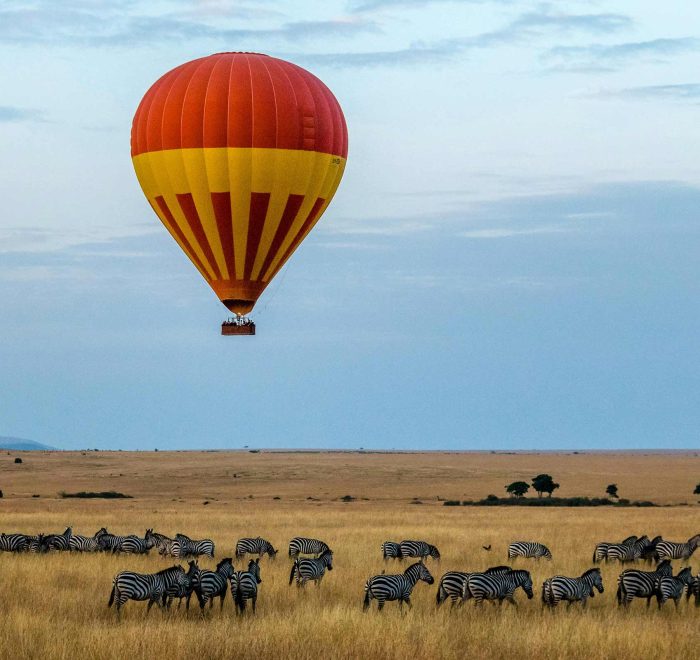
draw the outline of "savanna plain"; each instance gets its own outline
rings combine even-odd
[[[0,553],[0,657],[5,658],[402,658],[695,658],[700,644],[700,609],[684,600],[677,612],[670,602],[661,611],[637,601],[625,612],[614,602],[619,566],[602,565],[605,593],[590,600],[588,610],[561,607],[553,613],[542,609],[538,592],[544,578],[557,574],[577,576],[590,567],[595,543],[644,533],[682,542],[700,531],[700,507],[692,490],[700,480],[700,453],[422,453],[418,454],[262,452],[85,452],[12,452],[0,454],[0,532],[61,533],[69,524],[77,534],[91,535],[105,525],[111,533],[143,535],[147,527],[171,536],[178,532],[216,542],[216,559],[200,559],[202,567],[213,568],[219,559],[232,556],[238,537],[263,535],[280,550],[277,560],[262,559],[257,614],[235,615],[231,599],[202,615],[194,598],[190,609],[145,612],[145,603],[126,603],[120,622],[107,606],[114,574],[125,569],[151,573],[174,564],[153,551],[147,556],[52,553],[44,555]],[[438,577],[447,570],[477,570],[507,562],[506,547],[513,540],[539,540],[552,549],[553,561],[518,560],[514,565],[532,571],[536,598],[517,592],[518,606],[435,607]],[[365,580],[376,573],[402,571],[408,563],[384,562],[379,548],[383,540],[424,539],[439,547],[442,561],[427,560],[436,584],[419,583],[412,594],[413,609],[402,612],[391,602],[381,611],[362,612]],[[550,508],[443,506],[444,499],[480,499],[491,493],[505,496],[504,485],[546,472],[562,485],[556,495],[602,497],[608,484],[616,482],[621,498],[652,501],[662,506],[647,508]],[[334,551],[334,568],[317,588],[288,586],[291,565],[286,544],[296,534],[324,539]],[[107,500],[64,499],[60,492],[112,490],[131,495],[131,499]],[[695,575],[700,568],[700,552],[689,561]]]

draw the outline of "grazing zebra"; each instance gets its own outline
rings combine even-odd
[[[539,558],[543,557],[548,560],[552,560],[552,555],[549,549],[541,543],[535,542],[523,542],[525,541],[511,543],[508,548],[508,559],[513,559],[517,557],[541,559]]]
[[[147,530],[145,537],[144,537],[146,541],[152,540],[160,555],[165,556],[170,556],[174,557],[178,556],[173,549],[176,548],[179,550],[179,544],[173,539],[162,534],[156,533],[151,530]]]
[[[593,564],[608,559],[607,553],[610,546],[616,544],[613,542],[601,542],[596,545],[593,555]],[[621,545],[633,545],[638,539],[638,537],[633,535],[621,541]]]
[[[260,557],[249,562],[247,571],[234,571],[229,579],[232,598],[239,614],[243,613],[245,609],[247,600],[251,600],[253,612],[256,612],[256,606],[258,586],[261,582],[259,563]]]
[[[89,537],[81,535],[75,535],[75,534],[70,537],[69,548],[71,552],[97,552],[100,548],[98,541],[95,537]]]
[[[5,534],[3,532],[0,536],[0,551],[13,552],[21,552],[29,549],[29,537],[20,533]]]
[[[122,536],[116,536],[108,532],[106,528],[102,527],[94,536],[98,543],[99,547],[102,551],[115,553],[118,552],[122,542],[126,537]]]
[[[370,606],[372,598],[378,600],[378,610],[382,610],[386,601],[394,601],[398,599],[400,610],[405,602],[411,608],[410,596],[415,585],[420,579],[430,585],[434,583],[434,579],[422,560],[408,567],[403,574],[388,575],[384,574],[371,577],[365,584],[365,596],[362,609],[366,611]]]
[[[517,588],[522,587],[529,599],[533,598],[532,582],[530,574],[527,570],[516,570],[503,574],[472,573],[464,583],[463,601],[474,598],[476,607],[481,606],[484,600],[498,600],[500,605],[505,599],[512,604],[518,606],[513,596]]]
[[[587,599],[594,596],[594,588],[600,593],[604,591],[600,568],[594,568],[586,571],[578,578],[573,578],[562,576],[555,576],[543,581],[542,600],[544,605],[554,608],[563,600],[568,602],[568,608],[574,602],[582,602],[582,607],[586,607]]]
[[[45,551],[44,540],[44,534],[39,534],[36,536],[27,536],[28,544],[27,551],[37,553]]]
[[[238,540],[236,545],[235,552],[236,558],[241,558],[248,554],[257,554],[261,558],[264,554],[268,554],[271,559],[275,559],[278,552],[270,542],[260,537],[254,538],[243,538]]]
[[[436,603],[438,607],[449,597],[451,600],[451,608],[453,608],[456,602],[459,601],[459,606],[463,605],[462,597],[465,582],[472,573],[451,571],[444,574],[441,578],[436,596]],[[507,566],[497,566],[489,568],[484,572],[487,574],[502,574],[512,571],[511,567]]]
[[[178,600],[178,609],[180,609],[183,598],[189,598],[197,582],[200,570],[196,560],[190,560],[188,563],[189,569],[185,576],[184,582],[179,581],[167,587],[165,597],[167,610],[171,607],[172,602],[176,597]]]
[[[68,527],[62,534],[52,534],[44,536],[44,539],[41,548],[42,551],[54,550],[61,551],[66,551],[70,550],[70,539],[72,535],[72,528]]]
[[[403,555],[401,549],[401,545],[402,544],[390,541],[386,541],[382,543],[381,549],[384,561],[391,558],[396,558],[402,561]]]
[[[328,545],[325,542],[315,539],[303,537],[295,537],[290,541],[288,553],[290,558],[297,557],[302,554],[319,556],[330,549]]]
[[[296,573],[296,579],[297,587],[304,587],[308,581],[314,581],[319,587],[326,570],[333,571],[332,561],[333,557],[333,553],[330,549],[326,549],[318,558],[296,558],[292,566],[289,581],[290,586],[294,580]]]
[[[175,538],[176,543],[172,547],[173,552],[178,552],[177,556],[181,558],[196,557],[203,555],[214,559],[214,553],[215,547],[213,541],[209,539],[194,540],[185,535],[178,533]]]
[[[431,557],[439,561],[440,557],[440,553],[436,546],[430,544],[424,541],[404,540],[400,544],[400,549],[402,557],[424,558]]]
[[[623,606],[628,607],[635,597],[647,598],[647,607],[649,607],[652,596],[655,594],[656,584],[659,578],[668,575],[672,575],[672,568],[669,560],[664,560],[656,566],[655,571],[643,571],[635,569],[627,569],[622,572],[618,578],[617,601],[619,606]]]
[[[679,572],[677,576],[663,576],[657,579],[656,588],[655,590],[659,610],[665,602],[672,598],[677,609],[684,590],[687,590],[689,598],[694,581],[692,574],[692,570],[689,566]]]
[[[649,564],[656,562],[656,549],[659,543],[663,540],[660,535],[655,537],[649,543],[641,552],[640,559]]]
[[[672,559],[677,559],[688,560],[700,545],[700,534],[691,537],[686,543],[677,543],[669,541],[660,541],[656,547],[656,556],[657,560]]]
[[[150,529],[146,531],[146,538],[141,538],[132,534],[123,538],[118,547],[118,551],[129,554],[148,554],[151,548],[153,548],[155,544],[155,539],[148,534],[153,532]]]
[[[215,571],[205,570],[200,570],[194,585],[194,592],[197,597],[201,611],[209,601],[210,606],[210,610],[213,606],[213,602],[216,597],[220,597],[220,609],[222,609],[227,590],[228,582],[230,577],[234,571],[232,563],[232,558],[224,558],[217,565]],[[189,608],[190,595],[187,600],[187,608]]]
[[[121,607],[130,599],[139,601],[148,600],[147,613],[149,612],[153,604],[157,603],[161,609],[164,605],[168,590],[177,584],[184,584],[186,579],[185,571],[179,564],[152,574],[142,574],[124,570],[115,576],[111,593],[108,604],[109,608],[116,601],[117,616],[119,616]]]
[[[645,534],[632,544],[611,544],[608,549],[607,554],[607,559],[611,561],[618,561],[621,563],[626,563],[635,561],[640,558],[645,549],[652,543]]]

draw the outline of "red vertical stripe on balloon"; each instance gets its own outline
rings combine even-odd
[[[205,256],[216,279],[222,279],[221,274],[203,228],[191,193],[176,194],[176,196],[179,204],[197,241]]]
[[[212,192],[211,196],[214,213],[222,247],[226,264],[229,274],[229,279],[235,279],[235,255],[234,251],[231,204],[231,197],[229,192]]]
[[[251,195],[248,230],[246,249],[246,257],[244,275],[244,280],[250,280],[253,267],[257,253],[264,225],[270,198],[270,193],[259,193],[253,192]]]
[[[267,271],[274,258],[277,254],[282,243],[287,236],[294,220],[304,199],[304,195],[293,194],[288,197],[287,202],[274,237],[267,255],[260,270],[260,278],[264,278]]]

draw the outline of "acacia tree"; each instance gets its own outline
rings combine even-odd
[[[542,497],[542,493],[547,493],[550,498],[553,491],[559,488],[559,484],[554,482],[552,477],[547,474],[540,474],[532,479],[532,486],[537,492],[539,497]]]
[[[616,484],[609,484],[606,489],[606,494],[610,496],[612,498],[618,498],[618,488]]]
[[[530,488],[529,484],[523,481],[517,481],[510,484],[505,487],[506,491],[513,497],[523,497]]]

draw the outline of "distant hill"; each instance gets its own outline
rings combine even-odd
[[[0,449],[20,451],[47,450],[54,450],[57,448],[31,440],[13,437],[4,436],[0,436]]]

